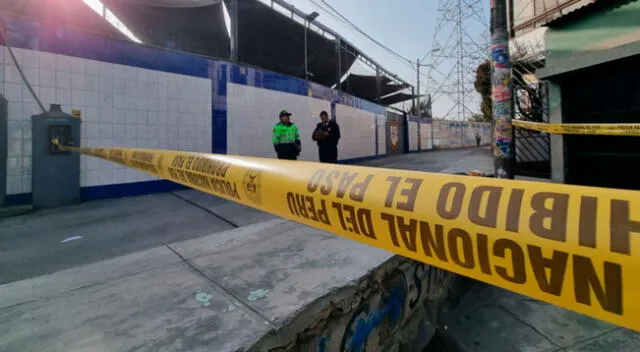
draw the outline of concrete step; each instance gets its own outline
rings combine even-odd
[[[263,351],[272,349],[316,351],[358,350],[366,345],[367,350],[401,351],[421,351],[435,331],[429,322],[427,300],[443,290],[429,290],[428,280],[446,286],[451,277],[426,266],[366,245],[285,220],[273,220],[138,252],[30,279],[0,285],[0,351],[60,351],[83,350],[119,351],[131,350],[196,351]]]
[[[0,219],[18,216],[28,214],[32,212],[33,212],[33,206],[29,204],[29,205],[7,206],[0,207]]]

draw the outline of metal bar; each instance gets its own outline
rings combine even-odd
[[[564,9],[574,5],[582,1],[584,3],[582,7],[586,6],[596,1],[597,0],[569,0],[564,3],[556,5],[556,6],[543,12],[542,14],[538,14],[524,22],[513,27],[514,32],[524,29],[531,26],[536,25],[540,26],[545,24],[551,21],[564,16],[562,12]],[[550,18],[550,15],[557,12],[561,12],[558,16],[554,18]],[[543,23],[536,23],[540,21]]]
[[[397,75],[387,70],[375,61],[365,54],[359,49],[354,45],[345,39],[339,34],[333,30],[319,22],[315,22],[315,24],[319,29],[324,30],[329,33],[338,38],[344,43],[357,49],[361,57],[372,63],[376,66],[379,67],[382,72],[392,77],[396,80],[400,82],[408,85],[413,86],[407,82],[397,77]],[[303,18],[306,18],[307,14],[286,2],[282,0],[273,0],[273,2],[282,7]]]
[[[420,116],[419,109],[420,111],[420,65],[420,59],[416,59],[416,74],[417,72],[416,79],[417,79],[416,84],[416,91],[417,95],[414,94],[414,95],[416,102],[416,107],[414,111],[414,115],[419,116]]]
[[[308,80],[308,49],[307,44],[308,46],[307,39],[307,34],[309,21],[305,16],[304,35],[304,70],[305,70],[304,74],[305,80],[309,81]]]
[[[231,33],[230,37],[230,58],[232,62],[238,62],[238,53],[239,49],[238,42],[238,0],[230,0],[230,17],[231,21],[230,30]]]

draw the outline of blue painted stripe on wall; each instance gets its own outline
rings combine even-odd
[[[105,199],[120,198],[144,195],[148,194],[168,192],[184,189],[188,187],[169,181],[163,180],[154,180],[150,181],[110,185],[94,186],[81,188],[81,201],[87,201]],[[28,204],[32,203],[32,193],[22,193],[24,194],[9,195],[5,197],[5,202],[7,206]]]
[[[303,80],[293,77],[286,76],[284,75],[266,71],[262,71],[260,76],[261,76],[260,82],[253,81],[255,87],[279,91],[291,94],[308,95],[307,83]],[[258,82],[262,85],[257,85]],[[252,69],[258,71],[260,70],[254,69]]]
[[[386,108],[384,107],[369,101],[359,98],[355,98],[360,100],[360,107],[363,111],[364,110],[378,114],[385,114],[386,110]]]
[[[18,48],[35,50],[117,64],[177,74],[207,78],[211,76],[209,69],[213,60],[198,56],[139,45],[68,28],[53,25],[22,18],[8,18],[6,22],[7,34],[12,45]],[[83,201],[111,198],[116,198],[171,191],[185,187],[169,181],[160,180],[155,181],[88,187],[81,189]],[[226,110],[223,122],[218,118],[218,124],[222,124],[223,128],[215,131],[224,131],[223,135],[212,132],[212,150],[226,154]],[[32,202],[31,193],[6,196],[5,200],[8,205],[27,204]],[[225,85],[224,93],[226,94],[226,76],[224,75]],[[218,146],[224,142],[224,149]],[[216,125],[213,120],[212,126]]]
[[[22,18],[11,18],[5,21],[9,39],[15,47],[42,51],[129,66],[171,73],[212,79],[212,152],[227,154],[227,81],[293,94],[308,95],[308,83],[304,80],[273,72],[193,55],[139,45],[72,29]],[[175,189],[176,184],[166,181],[149,181],[151,182],[120,184],[83,188],[82,192],[83,200],[87,200],[120,197],[169,191]],[[325,92],[330,91],[330,96],[319,98],[331,101],[333,111],[337,103],[384,114],[384,107],[375,104],[342,92],[334,91],[327,87],[320,86]],[[22,204],[31,202],[31,194],[7,196],[7,204]],[[370,156],[353,160],[368,160],[377,156]]]
[[[217,83],[217,95],[227,97],[227,86],[228,76],[227,72],[229,64],[225,63],[220,63],[219,65],[215,65],[215,63],[211,63],[217,68],[218,79],[217,82],[212,82],[215,84]]]
[[[31,204],[32,202],[32,194],[30,193],[25,193],[21,194],[7,195],[5,197],[5,205],[10,206],[20,205]]]
[[[402,128],[403,126],[403,131],[405,138],[403,138],[403,144],[404,148],[403,149],[404,153],[407,153],[409,150],[409,137],[408,122],[406,116],[403,117],[403,121]]]
[[[227,109],[220,110],[213,108],[213,121],[212,123],[213,127],[213,153],[222,154],[227,154]]]
[[[228,64],[220,61],[211,60],[209,64],[209,76],[211,80],[212,90],[212,120],[211,124],[212,132],[212,153],[227,154],[227,70]]]
[[[235,64],[231,64],[230,67],[231,67],[230,76],[230,82],[238,84],[247,85],[248,80],[246,67],[242,67],[239,65]]]
[[[336,103],[332,101],[330,105],[331,111],[331,118],[338,122],[338,118],[336,112]]]
[[[289,94],[308,95],[307,81],[298,78],[256,68],[230,63],[230,82],[237,84],[247,85],[253,87],[273,90]]]
[[[81,189],[81,199],[84,201],[135,196],[156,193],[170,192],[173,191],[188,188],[184,186],[170,181],[162,180],[154,180],[152,181],[139,182],[120,184],[86,187]]]

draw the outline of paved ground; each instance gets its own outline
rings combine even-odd
[[[431,153],[407,154],[368,161],[360,164],[364,166],[392,168],[397,169],[450,173],[459,172],[465,172],[474,169],[493,174],[493,160],[488,147],[477,148],[443,150]]]
[[[270,215],[191,190],[176,193],[88,203],[77,206],[0,220],[0,337],[0,351],[135,351],[139,350],[194,351],[228,351],[246,348],[266,333],[279,328],[312,302],[354,282],[390,259],[392,254],[292,222],[276,219]],[[425,171],[440,171],[466,157],[472,163],[488,159],[487,150],[457,150],[384,159],[371,164],[418,169]]]
[[[537,352],[635,352],[640,351],[640,334],[626,329],[621,328],[524,296],[489,285],[478,283],[473,289],[464,295],[459,305],[445,314],[443,323],[446,327],[446,332],[458,347],[459,352],[512,352],[516,351]]]
[[[37,276],[154,247],[272,219],[272,215],[193,190],[186,190],[173,193],[87,203],[77,206],[33,213],[28,215],[0,220],[0,284]],[[455,166],[462,172],[477,165],[487,165],[490,159],[487,149],[462,149],[430,153],[414,154],[384,158],[363,165],[380,166],[438,172]],[[81,236],[83,238],[64,243],[65,239]]]
[[[555,306],[486,284],[477,281],[471,291],[463,296],[458,306],[444,314],[443,327],[449,341],[454,341],[454,352],[588,352],[640,352],[640,333],[625,329]],[[549,182],[549,180],[527,177],[515,177],[518,179],[541,182]],[[444,350],[434,350],[429,352],[449,352]]]
[[[391,254],[231,203],[198,192],[186,190],[176,193],[90,203],[74,207],[0,220],[0,332],[0,351],[127,351],[131,350],[200,351],[223,351],[240,349],[250,345],[259,337],[283,325],[309,303],[361,277],[390,258]],[[599,352],[640,350],[640,335],[534,300],[490,286],[479,284],[462,299],[460,305],[445,315],[447,331],[462,352],[481,351],[570,351]],[[485,148],[406,155],[367,162],[363,165],[440,172],[458,172],[473,169],[492,172],[491,157]],[[63,243],[75,235],[83,238]]]
[[[157,195],[87,203],[77,206],[33,213],[28,215],[0,220],[0,284],[54,272],[71,267],[126,254],[155,246],[234,228],[230,224],[170,194]],[[75,236],[81,236],[84,238],[65,243],[60,242]]]
[[[332,299],[338,299],[340,288],[350,285],[394,256],[390,253],[292,222],[278,219],[158,247],[52,274],[0,286],[0,351],[14,352],[41,351],[221,351],[243,351],[271,331],[278,330],[310,304],[332,292]]]

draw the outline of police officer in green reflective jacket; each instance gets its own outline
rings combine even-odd
[[[279,114],[280,122],[274,126],[272,140],[275,150],[279,159],[292,160],[296,160],[301,150],[301,145],[299,133],[297,126],[291,122],[291,113],[283,109]]]

